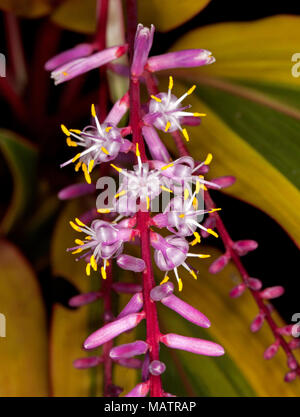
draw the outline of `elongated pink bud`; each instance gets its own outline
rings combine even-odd
[[[103,293],[99,291],[97,292],[91,292],[77,295],[73,297],[69,300],[69,306],[73,307],[77,307],[82,306],[88,304],[97,300],[103,296]]]
[[[129,107],[129,94],[127,91],[126,94],[114,104],[107,116],[104,122],[104,123],[108,123],[117,126],[120,121],[125,114]]]
[[[135,327],[139,324],[141,320],[145,318],[145,313],[143,312],[141,313],[133,313],[109,323],[105,325],[90,335],[85,341],[83,345],[85,349],[92,349],[100,346],[124,332],[131,329]]]
[[[264,313],[259,313],[252,322],[250,326],[251,331],[253,332],[257,332],[262,326],[263,325],[265,316]]]
[[[149,366],[149,372],[153,375],[158,376],[156,375],[160,375],[165,372],[166,369],[166,365],[162,362],[158,360],[155,360],[151,362]]]
[[[92,357],[81,358],[74,360],[73,365],[76,369],[85,369],[97,366],[101,363],[103,363],[103,357],[99,356],[90,356]]]
[[[186,116],[182,117],[182,123],[183,125],[194,126],[198,126],[201,122],[201,118],[199,117],[189,116]],[[208,165],[206,165],[204,166],[208,168]],[[197,171],[196,171],[197,173],[199,172]]]
[[[58,194],[58,198],[61,200],[66,200],[76,198],[85,195],[93,193],[96,189],[95,185],[94,184],[82,183],[77,183],[79,184],[74,184],[66,187],[61,190]]]
[[[216,178],[215,178],[211,181],[216,184],[221,188],[227,188],[231,186],[235,183],[236,179],[234,176],[224,176]]]
[[[293,370],[297,369],[298,365],[298,364],[295,358],[291,355],[289,355],[287,360],[287,364],[290,369]]]
[[[265,289],[259,293],[260,297],[264,299],[272,299],[276,298],[280,296],[284,293],[284,288],[281,286],[272,286],[274,287],[269,287]]]
[[[239,256],[243,256],[247,254],[249,252],[254,250],[258,247],[258,243],[256,241],[252,240],[240,240],[233,243],[233,249],[237,252]]]
[[[205,355],[210,356],[220,356],[225,353],[223,347],[213,342],[205,340],[189,337],[184,336],[172,333],[171,333],[160,336],[160,341],[170,348],[179,349],[191,352],[197,354]]]
[[[142,287],[140,284],[128,283],[118,282],[116,282],[112,284],[112,288],[117,292],[129,294],[133,293],[140,292],[142,291]]]
[[[297,375],[297,372],[295,371],[292,371],[288,372],[285,376],[284,380],[286,381],[284,382],[290,382],[296,379]]]
[[[125,397],[144,397],[148,394],[150,386],[150,381],[146,381],[148,382],[143,382],[135,386]]]
[[[209,270],[210,273],[215,274],[221,271],[228,263],[230,259],[230,258],[228,255],[224,254],[218,258],[210,265]]]
[[[144,27],[141,23],[137,27],[137,28],[134,46],[134,52],[132,64],[131,69],[131,75],[137,78],[141,76],[144,71],[144,67],[145,67],[152,44],[155,29],[153,25],[151,25],[151,28]]]
[[[122,358],[115,361],[120,365],[129,368],[136,369],[140,369],[142,366],[143,361],[137,358]]]
[[[145,263],[143,259],[137,258],[130,255],[122,254],[120,255],[119,255],[117,259],[117,263],[119,267],[126,270],[130,270],[136,272],[141,272],[146,268]]]
[[[231,290],[229,294],[231,298],[236,298],[242,295],[246,288],[247,288],[246,284],[242,283],[241,283],[235,287]]]
[[[268,360],[275,356],[275,355],[278,351],[280,345],[280,341],[278,340],[277,340],[265,350],[264,355],[264,359]]]
[[[68,50],[62,52],[50,59],[46,62],[44,67],[46,71],[51,71],[58,67],[59,67],[67,63],[76,59],[85,57],[89,55],[93,52],[93,46],[90,44],[86,43],[82,43],[75,46],[75,47]]]
[[[119,314],[117,318],[119,319],[128,315],[128,314],[135,313],[139,312],[143,306],[143,298],[142,293],[136,293],[130,300],[127,304]]]
[[[199,326],[206,328],[210,327],[211,324],[208,318],[202,313],[198,310],[182,300],[173,294],[161,299],[161,303],[165,305],[176,312],[189,321]]]
[[[118,346],[115,347],[111,349],[109,354],[112,359],[130,358],[134,356],[146,353],[149,347],[149,345],[145,342],[141,340],[139,340],[134,342]]]
[[[153,301],[161,301],[163,298],[168,296],[173,293],[174,289],[174,286],[172,282],[169,281],[161,285],[155,287],[151,290],[150,295],[150,296]]]
[[[208,229],[212,229],[213,230],[216,226],[216,221],[214,217],[210,216],[203,222],[203,226]],[[210,234],[204,230],[201,229],[200,233],[203,238],[206,238],[210,236]]]
[[[148,126],[144,126],[142,129],[142,133],[148,146],[149,150],[150,153],[153,159],[166,162],[169,162],[171,158],[169,153],[167,149],[161,140],[156,130],[152,127]]]
[[[287,325],[280,328],[277,328],[276,330],[278,334],[286,336],[291,336],[292,334],[293,326],[295,325]]]
[[[146,69],[151,72],[159,71],[167,69],[176,68],[196,67],[214,63],[215,59],[212,55],[210,51],[203,49],[186,49],[188,50],[183,50],[150,57],[147,62]]]
[[[294,339],[289,342],[289,346],[292,350],[300,348],[300,339]]]
[[[251,289],[257,291],[255,290],[260,290],[262,287],[262,283],[259,279],[250,277],[251,278],[248,278],[247,282],[247,286]]]

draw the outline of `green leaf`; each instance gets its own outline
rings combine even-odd
[[[36,187],[37,152],[32,144],[31,144],[23,138],[11,131],[0,129],[0,150],[3,154],[7,162],[14,180],[14,185],[11,203],[6,214],[2,220],[0,226],[0,230],[6,234],[14,225],[26,211],[33,198]]]
[[[6,241],[0,240],[0,313],[6,317],[6,337],[0,338],[1,371],[0,376],[0,397],[37,396],[48,396],[48,355],[46,317],[42,296],[36,278],[30,266],[17,249]],[[0,316],[1,325],[4,325],[3,316]]]
[[[231,289],[239,279],[239,273],[231,262],[225,269],[216,276],[211,275],[207,270],[211,260],[193,260],[192,264],[199,271],[198,280],[194,280],[190,275],[180,270],[183,281],[183,292],[178,296],[204,313],[210,320],[212,324],[210,328],[204,330],[188,322],[163,305],[159,309],[160,321],[163,333],[172,332],[189,336],[212,340],[222,345],[225,350],[225,355],[221,357],[211,358],[177,350],[162,349],[162,358],[167,364],[167,370],[164,376],[164,389],[178,395],[201,396],[297,396],[300,388],[300,381],[291,384],[283,382],[284,375],[287,371],[286,358],[281,349],[271,361],[263,360],[263,351],[275,340],[266,324],[257,334],[252,334],[249,327],[251,322],[258,312],[257,306],[249,292],[244,293],[239,299],[231,299],[228,294]],[[205,253],[211,253],[213,260],[220,255],[219,251],[211,248],[205,248]],[[273,317],[279,325],[284,324],[277,313],[273,313]]]
[[[217,63],[196,69],[177,71],[178,75],[185,79],[184,84],[185,89],[196,81],[199,87],[195,96],[188,99],[195,110],[207,113],[200,126],[190,130],[191,141],[188,147],[195,159],[203,159],[208,152],[213,152],[214,158],[210,173],[211,178],[223,175],[234,175],[238,178],[236,184],[224,191],[263,210],[281,224],[296,242],[300,243],[300,232],[298,227],[300,210],[299,176],[300,148],[298,138],[300,123],[300,89],[298,79],[292,76],[292,65],[291,58],[300,42],[299,22],[300,18],[295,16],[276,16],[253,22],[223,23],[197,29],[187,34],[174,45],[173,49],[192,48],[202,47],[212,51]],[[179,94],[183,89],[179,88],[174,94]]]
[[[11,12],[21,17],[30,18],[37,18],[45,15],[49,13],[52,7],[52,0],[25,0],[27,1],[21,0],[0,0],[0,9]]]

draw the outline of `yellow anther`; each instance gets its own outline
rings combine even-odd
[[[196,244],[201,242],[201,238],[198,232],[194,232],[195,239],[189,244],[192,246],[196,245]]]
[[[160,286],[161,285],[169,281],[169,277],[167,276],[163,277],[165,278],[160,282]]]
[[[167,132],[171,126],[171,123],[168,121],[165,127],[165,132]]]
[[[72,252],[72,254],[74,254],[82,252],[82,250],[83,249],[79,248],[78,249]]]
[[[153,95],[151,95],[151,98],[158,102],[159,102],[163,101],[159,98]]]
[[[112,126],[109,126],[105,128],[105,131],[108,132],[112,129]]]
[[[194,85],[187,91],[187,95],[188,95],[192,94],[196,87],[196,85]]]
[[[190,190],[186,189],[184,191],[184,200],[187,200],[189,196],[189,191]]]
[[[75,218],[76,223],[80,226],[85,227],[87,226],[78,218]]]
[[[192,204],[195,210],[198,208],[198,199],[197,201],[196,196],[193,200]]]
[[[104,152],[106,155],[110,155],[109,154],[108,150],[104,147],[102,145],[101,149],[103,153]]]
[[[78,172],[81,166],[82,162],[78,162],[75,167],[75,171]]]
[[[68,76],[69,74],[68,73],[64,71],[64,72],[61,73],[65,76]]]
[[[106,260],[106,266],[109,266],[110,264],[108,260]]]
[[[89,262],[86,266],[86,273],[89,277],[90,275],[90,270],[91,266]]]
[[[200,184],[200,189],[205,190],[203,191],[207,191],[207,187],[203,184]],[[204,177],[199,175],[200,178],[202,178]]]
[[[137,142],[136,145],[136,156],[139,157],[140,157],[140,155],[139,146]]]
[[[106,271],[104,267],[102,265],[101,270],[101,274],[103,279],[106,279],[107,277]]]
[[[189,141],[189,136],[187,131],[185,128],[183,129],[182,130],[183,135],[187,142]]]
[[[77,129],[70,129],[70,133],[71,132],[78,134],[81,134],[82,133],[81,130]]]
[[[170,189],[162,185],[160,188],[164,191],[171,193],[172,193],[174,192]]]
[[[211,162],[213,158],[212,154],[210,153],[209,152],[204,162],[205,165],[209,165]]]
[[[69,138],[68,136],[66,139],[66,142],[69,147],[76,147],[78,146],[76,142],[71,140],[70,136]]]
[[[198,254],[198,257],[202,259],[211,257],[211,255],[207,254]]]
[[[87,240],[91,240],[93,238],[90,236],[86,236],[85,239]]]
[[[112,211],[109,209],[101,208],[97,210],[97,212],[103,214],[109,213]]]
[[[178,288],[181,293],[183,286],[183,285],[182,281],[179,277],[178,284]]]
[[[170,167],[175,166],[173,165],[175,164],[171,163],[167,165],[166,165],[161,168],[161,170],[165,170],[169,168]]]
[[[150,206],[150,200],[149,196],[146,196],[146,198],[147,210],[149,210]]]
[[[94,270],[95,271],[97,271],[97,263],[93,254],[90,258],[90,263],[92,267]]]
[[[116,199],[119,197],[124,195],[124,193],[125,195],[127,191],[126,190],[122,190],[122,191],[118,193],[113,197]]]
[[[192,275],[195,280],[197,280],[197,276],[195,272],[192,270],[189,271],[191,275]]]
[[[95,106],[93,103],[91,106],[91,113],[94,118],[96,117],[96,113]]]
[[[64,134],[67,134],[65,135],[70,136],[70,132],[65,125],[61,124],[61,128]]]
[[[83,241],[79,239],[75,239],[75,243],[79,245],[83,245],[85,243]]]
[[[222,210],[221,208],[211,208],[213,209],[209,210],[209,213],[211,213]]]
[[[91,179],[90,175],[88,171],[87,165],[84,162],[82,165],[82,170],[83,170],[86,181],[89,184],[91,184]]]
[[[94,160],[90,160],[88,167],[89,174],[92,170],[94,165]]]
[[[113,164],[110,164],[113,168],[119,172],[122,172],[123,171],[122,168],[118,167]]]
[[[82,232],[81,228],[76,225],[73,221],[70,221],[69,223],[74,230],[80,232]]]
[[[195,190],[196,194],[198,194],[201,188],[201,184],[198,180],[196,183],[196,189]]]
[[[208,229],[206,230],[207,232],[208,233],[216,237],[217,239],[219,237],[217,233],[213,230],[212,229]]]
[[[185,214],[181,214],[180,213],[179,218],[184,218],[185,216]]]
[[[171,90],[172,90],[174,84],[173,81],[173,77],[171,76],[169,76],[169,84],[168,89]]]
[[[72,160],[72,162],[74,162],[80,158],[81,154],[82,153],[78,153]]]
[[[208,115],[204,113],[203,113],[196,112],[192,115],[195,117],[204,117]]]

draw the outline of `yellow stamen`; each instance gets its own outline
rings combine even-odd
[[[95,271],[97,271],[97,263],[93,254],[90,258],[90,263],[92,267],[94,270]]]
[[[96,211],[99,213],[103,213],[101,214],[109,213],[112,211],[109,209],[101,208]]]
[[[66,142],[69,147],[76,147],[78,146],[76,142],[71,140],[70,136],[69,138],[68,136],[66,139]]]
[[[185,216],[185,214],[181,214],[180,213],[179,218],[184,218]]]
[[[70,129],[70,132],[75,132],[73,133],[81,134],[81,130],[77,129]]]
[[[64,134],[67,134],[65,135],[70,136],[70,132],[65,125],[61,124],[61,128]]]
[[[96,113],[95,106],[93,103],[91,106],[91,113],[94,118],[96,117]]]
[[[195,280],[197,280],[197,276],[195,272],[192,270],[189,271],[191,275],[192,275]]]
[[[72,252],[72,254],[74,254],[82,252],[82,250],[83,249],[79,248],[78,249]]]
[[[90,270],[91,266],[89,262],[86,266],[86,273],[89,277],[90,275]]]
[[[122,168],[118,167],[113,164],[110,164],[113,168],[119,172],[122,172]]]
[[[118,193],[113,197],[116,199],[121,196],[122,196],[128,192],[126,190],[122,190],[122,191]]]
[[[153,95],[151,95],[151,98],[158,102],[159,102],[163,101],[159,98]]]
[[[171,76],[169,76],[169,84],[168,89],[171,90],[172,90],[173,86],[174,82],[173,84],[173,77]]]
[[[221,208],[213,208],[208,212],[211,213],[222,210]]]
[[[168,121],[165,127],[165,132],[167,132],[171,126],[171,123]]]
[[[103,279],[106,279],[107,277],[107,275],[104,267],[102,265],[101,270],[101,274]]]
[[[188,95],[192,94],[196,87],[196,85],[194,85],[187,91],[187,95]]]
[[[195,239],[189,244],[192,246],[196,245],[196,244],[201,242],[201,238],[198,232],[194,232]]]
[[[109,154],[108,150],[104,147],[102,145],[101,149],[106,155],[110,155]]]
[[[79,245],[83,245],[85,243],[83,241],[79,239],[75,239],[75,243]]]
[[[82,153],[78,153],[72,160],[73,163],[80,158],[81,154]]]
[[[187,131],[185,128],[183,129],[182,130],[183,135],[187,142],[189,141],[189,136]]]
[[[207,258],[208,258],[212,255],[206,254],[199,254],[198,257],[202,259]]]
[[[196,187],[196,191],[195,189],[196,194],[198,194],[201,188],[201,183],[198,181],[197,180]]]
[[[83,170],[86,181],[89,184],[91,184],[91,179],[90,175],[88,171],[87,165],[84,162],[82,165],[82,170]]]
[[[94,165],[94,160],[90,160],[88,167],[89,174],[92,170]]]
[[[76,223],[80,226],[85,227],[87,226],[80,220],[81,219],[75,218],[75,219]]]
[[[178,287],[180,292],[182,291],[183,285],[182,281],[179,277],[178,283]]]
[[[140,157],[140,155],[139,146],[137,142],[136,145],[136,156],[139,157]]]
[[[86,236],[85,239],[87,240],[91,240],[93,238],[90,236]]]
[[[64,71],[64,72],[61,73],[65,76],[68,76],[68,73]]]
[[[175,164],[171,163],[167,165],[166,165],[161,168],[161,170],[165,170],[169,168],[170,167],[175,166],[173,165]]]
[[[150,206],[150,200],[149,196],[146,196],[147,210],[149,210]]]
[[[170,193],[172,193],[174,192],[170,189],[162,185],[160,188],[164,191],[166,191]]]
[[[206,230],[207,232],[208,233],[216,237],[217,239],[219,237],[217,233],[213,230],[212,229],[208,229]]]
[[[189,191],[190,190],[186,189],[184,191],[184,200],[187,200],[189,196]]]
[[[75,171],[78,172],[81,166],[82,162],[78,162],[75,167]]]
[[[210,153],[209,152],[204,162],[205,165],[209,165],[211,162],[213,158],[212,154]]]
[[[165,278],[160,282],[160,286],[161,285],[167,282],[168,280],[169,282],[169,277],[167,276],[163,277]]]
[[[198,199],[197,201],[196,196],[193,200],[192,204],[195,210],[198,208]]]
[[[105,131],[108,132],[112,129],[112,126],[109,126],[105,128]]]
[[[203,117],[208,116],[204,113],[200,113],[196,112],[192,115],[195,117]]]
[[[72,221],[69,222],[69,223],[74,230],[78,232],[82,232],[81,228],[80,228]]]

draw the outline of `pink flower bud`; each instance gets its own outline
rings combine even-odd
[[[150,386],[150,381],[149,381],[138,384],[124,397],[144,397],[148,394]]]
[[[216,221],[214,217],[210,216],[203,222],[203,226],[207,229],[211,229],[213,230],[216,226]],[[206,238],[211,235],[210,234],[204,230],[201,230],[201,236],[204,238]]]
[[[215,59],[212,55],[210,51],[203,49],[189,49],[187,50],[183,50],[150,57],[147,62],[146,69],[151,72],[159,71],[167,69],[176,68],[196,67],[214,63]]]
[[[287,325],[280,328],[277,328],[276,330],[278,334],[286,336],[291,336],[292,334],[293,326],[295,325]]]
[[[264,359],[268,360],[272,358],[278,351],[280,345],[280,341],[278,340],[277,340],[265,350],[264,355]]]
[[[223,347],[213,342],[196,338],[188,337],[172,333],[171,333],[160,336],[160,341],[170,348],[179,349],[191,352],[197,354],[205,355],[210,356],[220,356],[224,354],[224,350]]]
[[[224,254],[218,258],[210,265],[209,270],[210,273],[215,274],[221,271],[228,263],[230,259],[230,258],[228,255]]]
[[[112,284],[112,288],[117,292],[129,294],[133,293],[140,292],[142,291],[142,287],[140,284],[128,283],[118,282],[116,282]]]
[[[297,372],[293,371],[288,372],[285,376],[285,379],[284,377],[285,382],[290,382],[296,379],[297,375]]]
[[[117,259],[117,263],[119,267],[126,270],[130,270],[136,272],[140,272],[144,271],[145,267],[145,263],[143,259],[137,258],[130,255],[122,254],[120,255],[119,255]]]
[[[222,177],[215,178],[211,181],[216,184],[221,188],[227,188],[231,186],[236,182],[236,178],[233,176],[220,176]]]
[[[295,358],[291,355],[289,355],[287,360],[287,364],[290,369],[293,370],[297,369],[298,365],[298,364]]]
[[[166,369],[166,365],[162,362],[158,360],[155,360],[151,362],[149,366],[149,372],[153,375],[158,376],[156,375],[160,375],[165,372]]]
[[[135,293],[137,294],[133,295],[129,302],[127,304],[119,314],[117,318],[119,319],[128,315],[128,314],[135,313],[139,312],[143,306],[143,298],[142,293]]]
[[[163,298],[168,296],[173,293],[174,289],[174,286],[172,282],[167,282],[163,284],[155,287],[151,290],[150,295],[151,299],[154,301],[161,301]]]
[[[262,286],[262,282],[259,279],[250,277],[249,279],[248,277],[247,284],[250,289],[257,291],[255,290],[260,290]]]
[[[88,194],[90,194],[94,192],[96,188],[94,184],[83,183],[79,183],[77,184],[73,184],[62,189],[58,194],[58,198],[61,200],[66,200],[75,198]]]
[[[103,296],[102,292],[98,291],[99,292],[91,292],[77,295],[73,297],[69,300],[69,306],[74,307],[79,307],[88,304],[97,300]]]
[[[233,245],[233,248],[237,253],[239,256],[243,256],[247,254],[249,251],[253,251],[254,250],[258,247],[258,243],[256,241],[252,240],[238,240],[240,241],[236,241]]]
[[[144,360],[142,366],[142,380],[143,382],[148,380],[149,378],[149,371],[150,359],[149,350],[145,355]]]
[[[143,363],[140,359],[136,358],[122,358],[115,361],[120,365],[129,368],[135,369],[139,369],[142,367],[142,363]]]
[[[111,349],[109,354],[112,359],[130,358],[134,356],[146,353],[149,347],[149,346],[146,342],[139,340],[134,342],[118,346],[115,347]]]
[[[90,44],[86,43],[82,43],[75,46],[75,47],[68,50],[62,52],[50,59],[46,62],[44,67],[46,71],[51,71],[58,67],[59,67],[67,63],[76,59],[85,57],[89,55],[93,52],[93,46]]]
[[[127,92],[124,96],[115,103],[108,114],[104,122],[104,123],[108,123],[117,126],[120,121],[125,114],[129,107],[129,93]]]
[[[142,75],[145,66],[148,58],[149,52],[151,48],[155,29],[153,25],[151,25],[151,28],[144,27],[141,23],[137,27],[134,45],[134,51],[132,64],[131,68],[131,72],[132,76],[137,78]]]
[[[253,332],[257,332],[262,326],[264,322],[265,315],[263,313],[259,313],[255,318],[253,321],[250,326],[250,330]]]
[[[240,283],[240,284],[236,286],[231,290],[229,294],[231,298],[236,298],[242,295],[247,287],[246,286],[244,283]]]
[[[145,318],[145,313],[143,312],[141,313],[133,313],[121,318],[107,324],[90,335],[85,341],[83,345],[85,349],[92,349],[100,346],[124,332],[131,329],[135,327],[139,324],[141,320]]]
[[[211,324],[208,318],[198,310],[182,300],[173,294],[161,299],[161,303],[165,305],[176,312],[189,321],[199,326],[206,328],[210,327]]]
[[[271,299],[276,298],[280,296],[284,293],[284,288],[281,286],[275,286],[273,287],[269,287],[265,289],[259,293],[260,297],[264,299]]]
[[[289,344],[290,349],[292,349],[292,350],[300,348],[300,339],[294,339],[290,341]]]
[[[99,356],[90,356],[92,357],[80,358],[73,361],[73,366],[77,369],[85,369],[97,366],[101,363],[103,363],[103,357]]]
[[[153,159],[166,162],[169,162],[171,158],[169,153],[167,149],[161,140],[159,136],[154,128],[149,126],[144,126],[142,129],[142,133],[148,146],[149,150],[150,153]]]

